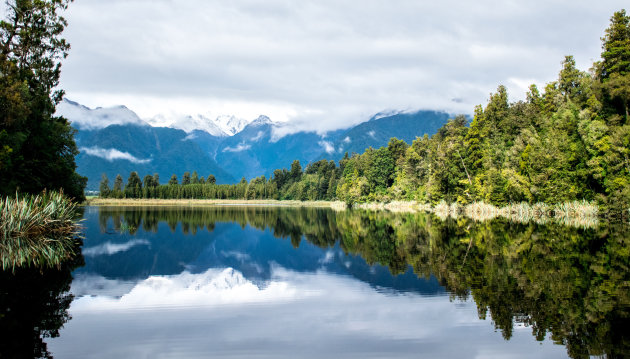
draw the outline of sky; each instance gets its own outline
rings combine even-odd
[[[556,79],[565,55],[574,55],[579,69],[588,70],[601,52],[601,39],[613,13],[627,5],[627,1],[557,0],[509,1],[330,0],[310,1],[268,0],[264,1],[244,0],[218,1],[198,0],[81,0],[72,3],[65,15],[70,24],[64,33],[72,48],[62,67],[61,88],[65,89],[67,98],[90,107],[127,106],[144,119],[158,114],[219,116],[228,115],[251,119],[264,115],[297,129],[323,131],[348,127],[383,111],[442,110],[454,114],[472,114],[475,105],[484,104],[500,83],[508,87],[511,101],[523,100],[528,86],[533,83],[541,86]]]

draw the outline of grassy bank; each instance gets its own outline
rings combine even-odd
[[[0,198],[0,259],[3,270],[32,266],[41,268],[58,266],[75,255],[79,234],[79,226],[76,220],[77,214],[76,205],[61,193],[50,192],[39,195],[19,195],[14,198]]]
[[[550,205],[539,203],[532,204],[524,203],[516,203],[501,207],[496,206],[482,202],[477,202],[463,206],[457,203],[449,204],[445,202],[441,202],[434,206],[413,202],[369,203],[357,204],[353,207],[370,210],[388,210],[394,212],[430,212],[443,219],[465,216],[478,221],[485,221],[497,218],[506,218],[513,222],[524,223],[534,222],[541,224],[552,222],[577,227],[591,228],[599,225],[599,208],[595,203],[584,201],[576,201]]]
[[[195,199],[123,199],[101,198],[92,198],[85,201],[86,205],[99,206],[215,206],[219,205],[228,206],[272,206],[295,207],[318,207],[327,208],[344,205],[340,202],[320,201],[290,201],[268,200],[217,200]]]
[[[518,203],[500,207],[481,202],[477,202],[463,206],[457,203],[451,204],[441,202],[434,206],[412,201],[393,201],[388,203],[375,202],[354,204],[353,208],[369,210],[386,210],[392,212],[410,213],[423,211],[433,213],[442,218],[465,216],[475,220],[482,221],[498,218],[505,218],[515,222],[523,223],[534,222],[543,224],[551,221],[576,227],[593,227],[599,224],[599,208],[595,203],[583,201],[566,202],[557,205]],[[348,207],[344,202],[336,201],[290,201],[268,200],[212,200],[190,199],[123,199],[93,198],[86,201],[86,205],[105,206],[244,206],[267,206],[331,208],[335,210],[344,210]]]

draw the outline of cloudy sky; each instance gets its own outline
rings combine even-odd
[[[70,99],[91,107],[125,104],[145,119],[159,113],[200,114],[215,116],[228,114],[250,119],[264,113],[276,121],[287,121],[299,128],[324,130],[348,126],[365,120],[375,113],[386,110],[436,109],[456,113],[471,113],[475,104],[483,104],[500,83],[507,86],[512,100],[522,99],[529,83],[543,84],[555,79],[564,55],[573,54],[579,67],[585,70],[599,57],[603,33],[613,12],[622,8],[628,1],[556,0],[511,1],[330,0],[308,1],[271,0],[264,1],[244,0],[219,1],[197,0],[80,0],[71,4],[66,16],[70,23],[65,34],[73,48],[64,64],[61,84]]]

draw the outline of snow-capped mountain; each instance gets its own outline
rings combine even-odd
[[[227,115],[223,115],[216,118],[215,122],[217,126],[230,136],[232,136],[242,131],[250,122],[244,119],[233,116]]]
[[[168,127],[182,130],[188,133],[190,133],[197,130],[206,132],[213,136],[222,137],[232,135],[223,130],[216,122],[202,115],[189,116],[169,116],[161,114],[146,120],[149,124],[155,127]]]
[[[151,118],[143,119],[125,106],[119,106],[103,108],[99,107],[92,109],[65,98],[57,107],[56,114],[66,117],[76,127],[83,130],[96,130],[105,128],[111,125],[125,125],[129,124],[142,126],[165,127],[182,130],[188,133],[196,131],[202,131],[216,137],[232,136],[243,130],[246,126],[254,121],[268,123],[272,122],[268,117],[262,116],[253,121],[229,115],[222,115],[213,120],[201,114],[193,115],[174,115],[160,114]]]
[[[143,126],[148,126],[149,124],[138,117],[138,115],[124,106],[119,106],[104,108],[99,107],[94,110],[69,100],[65,99],[57,105],[56,114],[63,116],[69,120],[75,128],[86,130],[96,130],[105,128],[111,125],[125,125],[129,124]]]
[[[275,169],[288,168],[294,160],[299,160],[303,166],[318,159],[339,160],[347,153],[362,153],[366,148],[386,146],[390,138],[395,137],[410,143],[418,136],[435,133],[450,117],[444,112],[422,111],[389,115],[385,113],[377,114],[370,120],[348,129],[343,129],[322,134],[300,131],[285,131],[287,124],[273,122],[267,115],[248,121],[232,116],[220,116],[215,121],[201,115],[191,116],[159,116],[146,120],[140,119],[134,112],[123,106],[91,109],[69,100],[65,100],[57,106],[57,114],[66,116],[79,131],[74,137],[81,153],[77,156],[78,173],[88,177],[88,188],[92,190],[98,189],[98,181],[104,172],[112,181],[118,173],[126,177],[131,171],[137,171],[142,176],[157,173],[165,180],[174,174],[179,176],[185,172],[197,171],[200,176],[213,174],[219,183],[232,183],[243,177],[249,179],[263,175],[269,177]]]

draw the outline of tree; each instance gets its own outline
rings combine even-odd
[[[153,176],[153,183],[155,187],[160,186],[160,182],[159,175],[158,173],[154,173]]]
[[[99,189],[100,193],[100,197],[105,198],[107,198],[110,194],[111,190],[109,187],[109,180],[106,174],[104,172],[102,175],[102,179],[100,183]]]
[[[296,182],[299,181],[302,175],[302,168],[299,160],[294,160],[291,165],[290,176],[291,180]]]
[[[113,190],[116,191],[122,191],[123,183],[123,179],[121,175],[119,174],[118,174],[115,179]]]
[[[197,171],[193,171],[193,173],[191,179],[191,184],[199,184],[200,182],[199,177]]]
[[[212,184],[212,185],[216,184],[216,179],[214,175],[210,174],[207,178],[206,181],[207,184]]]
[[[182,179],[182,185],[187,185],[191,184],[191,179],[190,172],[186,171],[183,176]]]
[[[8,0],[7,5],[7,20],[0,22],[0,194],[14,194],[17,189],[24,192],[38,192],[44,189],[63,189],[66,194],[78,200],[84,199],[84,190],[87,180],[76,173],[75,156],[79,153],[73,138],[74,131],[65,118],[54,115],[56,106],[63,97],[63,90],[54,90],[58,87],[62,59],[67,56],[69,44],[60,36],[68,22],[58,14],[66,8],[71,0],[44,0],[32,1]]]
[[[141,197],[142,191],[142,182],[137,172],[131,172],[125,187],[125,196],[132,198],[137,198]]]
[[[602,47],[603,51],[601,55],[602,59],[601,63],[597,64],[597,68],[600,79],[604,82],[614,73],[624,75],[630,72],[630,16],[627,16],[624,9],[614,13],[611,19],[611,24],[605,31],[605,35],[602,39]]]
[[[112,193],[111,193],[110,197],[119,198],[121,198],[123,194],[122,190],[123,188],[123,179],[121,175],[117,173],[114,184]]]
[[[176,175],[174,174],[173,174],[170,179],[168,183],[170,185],[178,185],[178,179]]]

